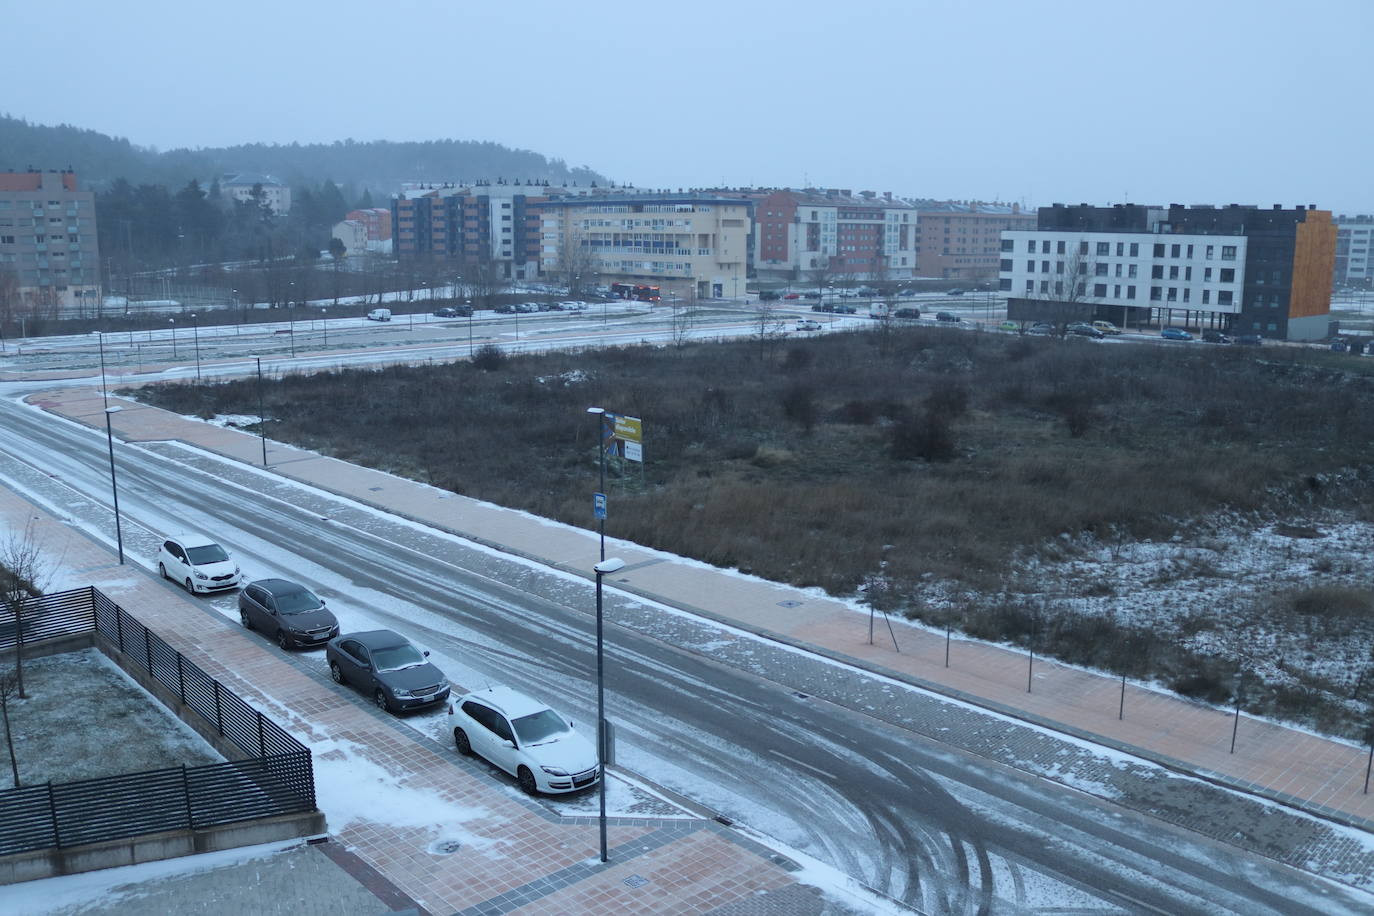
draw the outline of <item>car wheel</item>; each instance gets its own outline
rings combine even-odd
[[[374,702],[378,707],[384,711],[391,712],[391,706],[384,691],[379,687],[374,694]]]
[[[455,728],[453,733],[455,746],[458,753],[464,756],[468,756],[472,753],[472,749],[469,738],[461,728]]]
[[[163,563],[159,562],[158,565],[158,570],[160,577],[164,580],[170,579],[167,574]]]
[[[537,785],[533,774],[528,767],[521,765],[518,770],[517,777],[520,789],[527,794],[534,795],[537,793]]]
[[[285,630],[283,629],[279,629],[277,635],[277,643],[281,649],[286,650],[291,649],[291,642]]]
[[[329,664],[331,678],[336,683],[341,684],[345,683],[341,669],[336,661],[331,661]]]
[[[249,616],[245,610],[241,608],[240,611],[240,617],[242,626],[246,629],[250,630],[254,629],[253,625]]]
[[[187,592],[193,595],[195,594],[195,592],[193,584],[192,579],[188,577],[184,582],[184,586]]]

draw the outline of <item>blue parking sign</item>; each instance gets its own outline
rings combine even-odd
[[[603,520],[607,517],[607,499],[605,494],[601,493],[594,493],[594,514],[596,519]]]

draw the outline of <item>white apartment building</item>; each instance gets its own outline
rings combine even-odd
[[[1365,215],[1351,216],[1341,215],[1334,220],[1337,230],[1335,281],[1344,285],[1361,286],[1374,283],[1374,216]]]

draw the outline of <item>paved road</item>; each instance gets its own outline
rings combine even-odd
[[[1152,820],[1112,810],[1075,792],[991,765],[982,757],[917,733],[959,728],[1027,741],[1009,725],[918,693],[891,694],[891,686],[853,672],[836,684],[836,667],[676,618],[616,594],[612,602],[611,681],[612,705],[636,769],[659,774],[728,813],[771,819],[763,826],[885,892],[937,912],[1014,911],[1036,905],[1029,888],[1052,884],[1060,895],[1077,894],[1090,911],[1153,909],[1163,912],[1301,912],[1293,899],[1319,899],[1330,891],[1323,883],[1206,840],[1160,829]],[[423,615],[378,608],[372,611],[494,679],[543,682],[585,722],[593,705],[585,676],[592,666],[585,616],[587,586],[265,478],[253,471],[159,445],[119,450],[122,507],[130,518],[211,520],[245,561],[267,568],[284,562],[331,571],[370,593],[401,596]],[[102,436],[5,405],[6,451],[44,457],[44,466],[100,503],[108,482]],[[130,550],[149,558],[154,535],[131,529]],[[56,490],[53,498],[72,513],[101,510]],[[325,677],[318,653],[298,660],[318,678]],[[29,486],[54,488],[51,478],[31,474]],[[443,741],[441,721],[430,736]]]

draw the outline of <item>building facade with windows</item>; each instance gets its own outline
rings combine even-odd
[[[906,279],[915,275],[917,259],[917,210],[910,204],[891,195],[836,189],[779,190],[747,193],[754,205],[753,273],[757,276],[800,283],[846,279],[859,280]]]
[[[916,265],[917,275],[924,278],[956,279],[968,282],[995,281],[999,275],[1001,238],[1004,231],[1036,228],[1037,218],[1034,212],[1024,211],[1016,204],[951,201],[923,201],[917,203],[918,236]]]
[[[31,171],[0,174],[0,302],[11,314],[16,310],[38,315],[74,310],[86,315],[98,313],[102,299],[94,192],[80,190],[73,171]]]
[[[1266,209],[1232,204],[1226,207],[1117,205],[1110,207],[1056,205],[1039,209],[1036,229],[1003,231],[999,267],[1000,288],[1008,295],[1008,317],[1014,320],[1063,322],[1099,318],[1125,323],[1142,322],[1197,328],[1211,328],[1280,339],[1317,339],[1327,336],[1336,233],[1330,212],[1308,207]]]
[[[1374,284],[1374,216],[1366,215],[1349,216],[1341,215],[1335,219],[1337,234],[1334,281],[1341,286],[1367,287]]]
[[[710,192],[636,193],[573,194],[542,202],[542,270],[546,276],[595,274],[602,283],[619,282],[659,286],[665,302],[672,297],[683,299],[737,297],[746,293],[748,244],[751,230],[751,202],[742,196]]]
[[[399,259],[434,258],[454,259],[461,264],[492,266],[497,276],[506,280],[529,280],[539,276],[542,226],[542,205],[564,189],[531,185],[498,183],[466,186],[447,185],[410,188],[391,199],[392,248]]]
[[[252,199],[254,188],[261,187],[263,199],[275,214],[282,215],[288,213],[291,208],[291,190],[289,186],[270,176],[248,172],[222,175],[219,181],[222,194],[236,201],[246,202]]]

